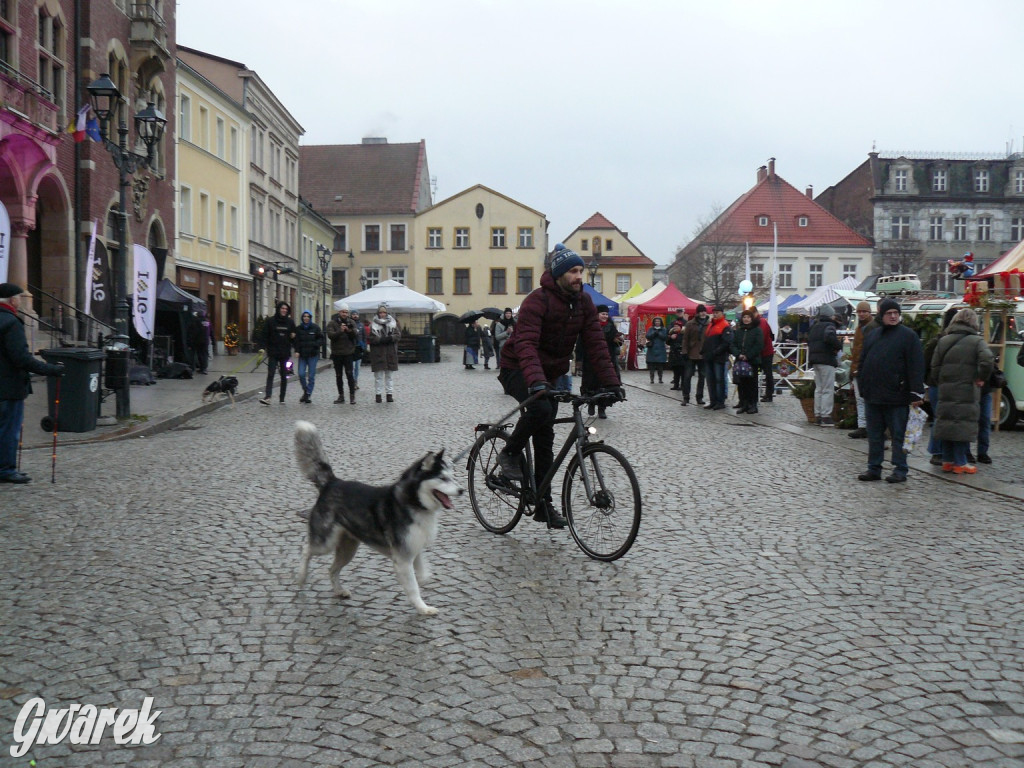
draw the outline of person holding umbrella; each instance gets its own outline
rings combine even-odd
[[[2,283],[0,287],[0,483],[27,484],[32,479],[17,469],[17,452],[24,416],[24,401],[32,391],[30,373],[51,376],[63,376],[65,367],[61,364],[51,364],[38,360],[29,351],[22,319],[18,316],[23,289],[14,283]]]

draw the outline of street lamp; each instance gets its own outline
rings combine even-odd
[[[104,73],[87,87],[93,109],[98,117],[102,142],[110,154],[119,172],[118,247],[114,264],[114,290],[115,324],[114,346],[122,345],[128,356],[128,332],[131,312],[127,297],[127,191],[132,177],[138,170],[155,167],[157,162],[156,148],[162,138],[167,121],[163,114],[151,102],[133,118],[136,134],[144,142],[147,151],[144,156],[128,150],[128,128],[119,108],[124,100],[121,93],[108,75]],[[130,391],[127,375],[128,357],[122,362],[125,368],[122,386],[116,390],[116,416],[120,419],[130,418]],[[116,111],[118,119],[118,143],[107,138],[109,121],[115,116]]]
[[[317,255],[322,275],[322,280],[321,305],[323,309],[322,314],[322,330],[324,331],[322,345],[322,357],[327,358],[327,349],[326,332],[327,318],[326,279],[327,273],[331,265],[332,251],[323,244],[317,244]]]
[[[600,254],[595,254],[587,267],[589,274],[591,288],[595,287],[596,276],[599,270],[599,266]]]

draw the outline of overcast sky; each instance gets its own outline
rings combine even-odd
[[[777,0],[289,0],[284,4],[233,0],[177,0],[178,43],[237,61],[255,70],[305,129],[302,144],[352,144],[367,136],[386,136],[391,143],[425,141],[430,173],[436,180],[435,203],[480,182],[547,215],[551,247],[596,211],[603,213],[657,264],[668,264],[715,205],[726,206],[755,184],[756,169],[775,156],[777,173],[801,191],[812,184],[816,195],[855,169],[872,149],[1003,154],[1024,149],[1024,7],[1019,0]]]

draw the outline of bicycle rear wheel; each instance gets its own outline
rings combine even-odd
[[[520,484],[505,479],[498,466],[497,455],[504,447],[509,436],[507,432],[501,429],[493,428],[486,431],[479,437],[470,452],[468,460],[468,481],[470,500],[474,514],[484,528],[496,534],[504,534],[515,528],[523,514],[526,504]]]
[[[638,533],[641,516],[641,499],[639,485],[634,472],[625,458],[617,450],[603,444],[589,444],[583,450],[582,466],[577,456],[572,457],[563,479],[562,501],[571,534],[580,548],[591,558],[603,561],[613,561],[624,555],[631,547]],[[583,471],[589,480],[593,497],[588,499],[583,479]]]

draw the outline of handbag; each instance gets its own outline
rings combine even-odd
[[[990,389],[1001,389],[1005,388],[1007,384],[1007,380],[1004,372],[997,367],[994,366],[988,380],[987,385]]]
[[[739,384],[741,379],[749,378],[753,376],[753,367],[751,363],[747,361],[742,360],[734,363],[732,370],[732,378],[734,384]]]

